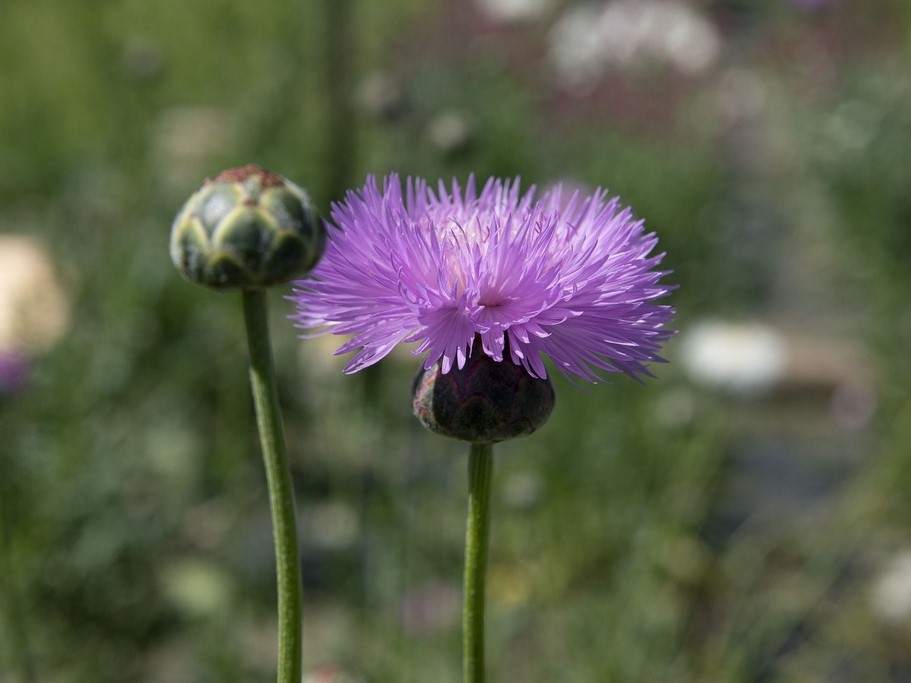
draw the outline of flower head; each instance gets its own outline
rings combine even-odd
[[[320,259],[326,235],[305,191],[284,178],[259,167],[249,165],[225,171],[206,182],[185,204],[173,222],[170,245],[172,261],[184,277],[190,281],[217,289],[256,289],[287,282],[306,273]]]
[[[673,307],[652,303],[673,289],[658,282],[665,272],[655,270],[663,255],[649,256],[658,240],[602,189],[585,199],[577,192],[566,198],[558,187],[536,199],[534,187],[521,194],[518,180],[489,179],[479,193],[472,177],[463,190],[454,180],[450,190],[442,182],[434,192],[423,180],[408,180],[404,188],[397,175],[390,175],[381,189],[371,176],[362,190],[348,193],[345,202],[332,206],[333,230],[323,259],[307,279],[295,282],[296,325],[315,334],[353,335],[335,353],[355,352],[344,370],[354,373],[382,359],[400,342],[418,342],[414,354],[426,353],[425,370],[439,363],[444,375],[454,366],[463,368],[469,355],[480,351],[496,361],[507,359],[538,379],[548,376],[543,357],[549,357],[564,374],[596,383],[604,372],[623,372],[633,377],[650,374],[645,363],[662,360],[658,354],[661,344],[674,333],[664,328],[673,318]]]

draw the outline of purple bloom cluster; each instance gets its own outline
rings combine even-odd
[[[667,271],[655,270],[664,254],[650,256],[658,239],[602,189],[585,198],[577,192],[568,197],[557,187],[536,199],[534,187],[521,194],[518,180],[489,179],[479,193],[472,177],[462,189],[454,180],[450,190],[441,182],[435,191],[423,180],[408,180],[404,187],[396,174],[386,178],[381,192],[373,176],[359,192],[349,191],[344,202],[332,206],[333,229],[323,259],[307,278],[296,282],[292,298],[298,309],[291,319],[312,336],[328,333],[352,336],[335,353],[355,352],[344,371],[356,372],[382,359],[400,342],[418,342],[414,354],[427,353],[424,366],[427,370],[439,362],[444,374],[454,366],[462,368],[470,354],[480,349],[497,362],[508,358],[535,377],[546,377],[545,356],[564,374],[594,383],[602,378],[601,371],[649,376],[645,362],[660,362],[659,348],[674,332],[664,328],[673,321],[674,308],[654,303],[674,288],[658,282]]]

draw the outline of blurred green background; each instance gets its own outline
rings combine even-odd
[[[901,0],[632,1],[512,0],[367,2],[3,0],[0,17],[0,682],[269,682],[274,664],[274,577],[268,509],[248,390],[239,298],[185,284],[170,264],[166,246],[172,217],[203,179],[225,168],[255,162],[308,187],[323,212],[371,172],[451,178],[521,175],[525,183],[609,187],[659,234],[674,283],[679,330],[653,380],[641,387],[625,378],[581,391],[557,376],[558,408],[540,433],[499,447],[495,478],[489,614],[490,680],[534,682],[668,681],[703,682],[911,681],[911,306],[911,5]],[[466,486],[464,447],[424,433],[409,413],[409,386],[418,361],[404,352],[357,376],[344,376],[331,339],[301,342],[286,318],[292,306],[276,291],[272,300],[273,336],[298,498],[305,590],[305,665],[310,681],[458,681],[460,576]]]

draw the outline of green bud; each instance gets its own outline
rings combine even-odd
[[[253,289],[283,283],[304,275],[315,266],[323,252],[326,234],[306,192],[286,179],[256,166],[249,165],[225,171],[206,182],[185,204],[172,225],[170,248],[172,261],[184,277],[192,282],[218,289],[232,288]]]
[[[461,370],[453,369],[444,375],[439,364],[428,370],[419,370],[412,387],[413,412],[420,422],[431,431],[454,438],[475,443],[492,443],[530,434],[546,422],[554,406],[555,394],[550,380],[534,378],[523,368],[508,361],[496,361],[481,352],[476,352]]]

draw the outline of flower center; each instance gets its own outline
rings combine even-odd
[[[479,299],[478,304],[486,308],[497,308],[505,303],[503,297],[492,293],[482,295]]]

